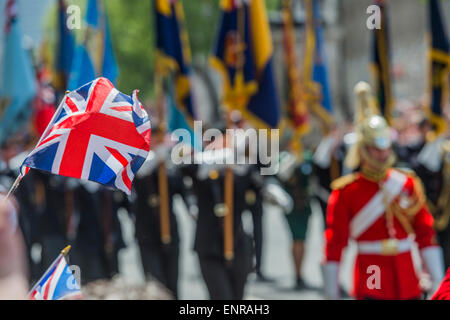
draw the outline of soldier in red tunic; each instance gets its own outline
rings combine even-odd
[[[433,295],[431,299],[432,300],[450,300],[450,268],[449,268],[444,279],[437,290],[436,291]]]
[[[430,273],[434,290],[443,278],[443,264],[441,248],[436,243],[433,227],[433,219],[426,206],[421,183],[413,172],[407,172],[391,168],[394,156],[392,151],[389,128],[384,118],[378,115],[370,93],[370,86],[366,83],[359,83],[355,89],[359,99],[359,118],[357,124],[358,141],[350,152],[353,157],[353,167],[359,166],[359,171],[350,175],[339,178],[332,183],[332,192],[328,201],[325,237],[325,261],[323,267],[326,298],[339,299],[338,280],[339,263],[342,251],[347,245],[349,239],[356,242],[358,251],[355,262],[353,295],[358,299],[420,299],[422,294],[411,253],[413,242],[417,243],[425,268]]]

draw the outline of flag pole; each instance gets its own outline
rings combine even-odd
[[[22,178],[23,177],[21,173],[19,173],[19,174],[15,180],[13,184],[4,198],[0,206],[3,208],[7,201],[10,196],[11,195],[15,192],[19,185]]]
[[[17,188],[21,180],[22,176],[20,173],[18,176],[11,187],[6,195],[2,201],[0,205],[1,210],[3,208],[4,208],[11,194],[13,194]]]
[[[165,161],[162,161],[158,166],[158,183],[159,205],[160,227],[160,239],[163,244],[167,245],[171,243],[169,207],[169,195],[167,171]],[[161,62],[157,52],[155,59],[155,102],[156,112],[159,118],[159,129],[162,130],[162,133],[165,137],[166,131],[164,101],[164,90],[163,77],[164,71],[161,66]]]
[[[231,167],[227,166],[225,169],[224,186],[224,201],[226,209],[223,223],[224,241],[224,257],[226,261],[232,261],[234,258],[234,232],[233,228],[234,212],[234,174]],[[244,5],[242,2],[237,9],[237,27],[236,25],[237,33],[241,36],[236,38],[236,47],[240,47],[239,39],[245,39],[245,10]],[[239,52],[237,56],[237,75],[242,74],[243,70],[244,60],[243,53]],[[226,127],[230,129],[232,125],[231,122],[230,115],[226,113]],[[225,147],[227,147],[229,137],[225,133],[226,144],[225,142]],[[242,102],[241,98],[236,101]],[[242,92],[238,93],[242,95]],[[236,75],[235,80],[236,82]]]

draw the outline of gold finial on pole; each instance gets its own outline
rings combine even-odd
[[[61,253],[63,256],[67,256],[68,252],[70,251],[71,247],[70,245],[66,246],[61,252]]]

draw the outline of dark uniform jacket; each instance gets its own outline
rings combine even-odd
[[[224,205],[224,175],[225,171],[223,169],[218,171],[214,170],[204,179],[200,179],[197,175],[198,165],[191,165],[183,168],[184,174],[189,175],[193,180],[193,189],[197,197],[198,207],[198,217],[196,233],[194,245],[194,250],[200,255],[222,258],[224,249],[224,233],[223,224],[224,218],[217,215],[218,211],[218,206]],[[251,178],[251,170],[247,170],[243,175],[234,173],[234,189],[233,196],[234,200],[233,207],[234,208],[233,215],[234,251],[236,258],[249,256],[252,252],[252,246],[251,239],[244,231],[242,223],[241,214],[247,207],[245,199],[245,194],[253,182]]]
[[[143,177],[136,176],[133,182],[134,189],[136,194],[136,199],[133,205],[133,211],[135,215],[136,223],[136,238],[141,242],[156,244],[161,244],[160,219],[160,207],[159,186],[158,169]],[[168,187],[169,217],[171,241],[178,244],[179,240],[177,221],[173,209],[173,197],[177,194],[183,196],[184,192],[183,179],[179,171],[175,167],[167,168]]]

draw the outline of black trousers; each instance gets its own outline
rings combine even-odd
[[[443,251],[443,257],[445,266],[445,270],[449,268],[450,268],[450,224],[447,228],[437,233],[438,240],[441,247]]]
[[[252,218],[253,224],[253,233],[254,249],[255,257],[256,261],[255,270],[258,274],[261,273],[262,256],[263,238],[263,217],[262,198],[260,202],[259,200],[251,209]]]
[[[173,243],[166,245],[155,243],[149,243],[139,242],[139,246],[142,264],[146,277],[150,276],[154,278],[166,287],[173,294],[174,299],[178,299],[178,286],[179,264],[179,243]]]
[[[325,227],[326,225],[326,214],[327,206],[327,202],[324,201],[318,197],[317,198],[321,208],[324,224]]]
[[[210,256],[204,256],[199,254],[200,269],[208,290],[209,294],[211,300],[242,300],[244,295],[244,291],[247,280],[247,277],[251,269],[252,265],[250,257],[241,258],[236,257],[232,262],[228,263],[222,258]]]

